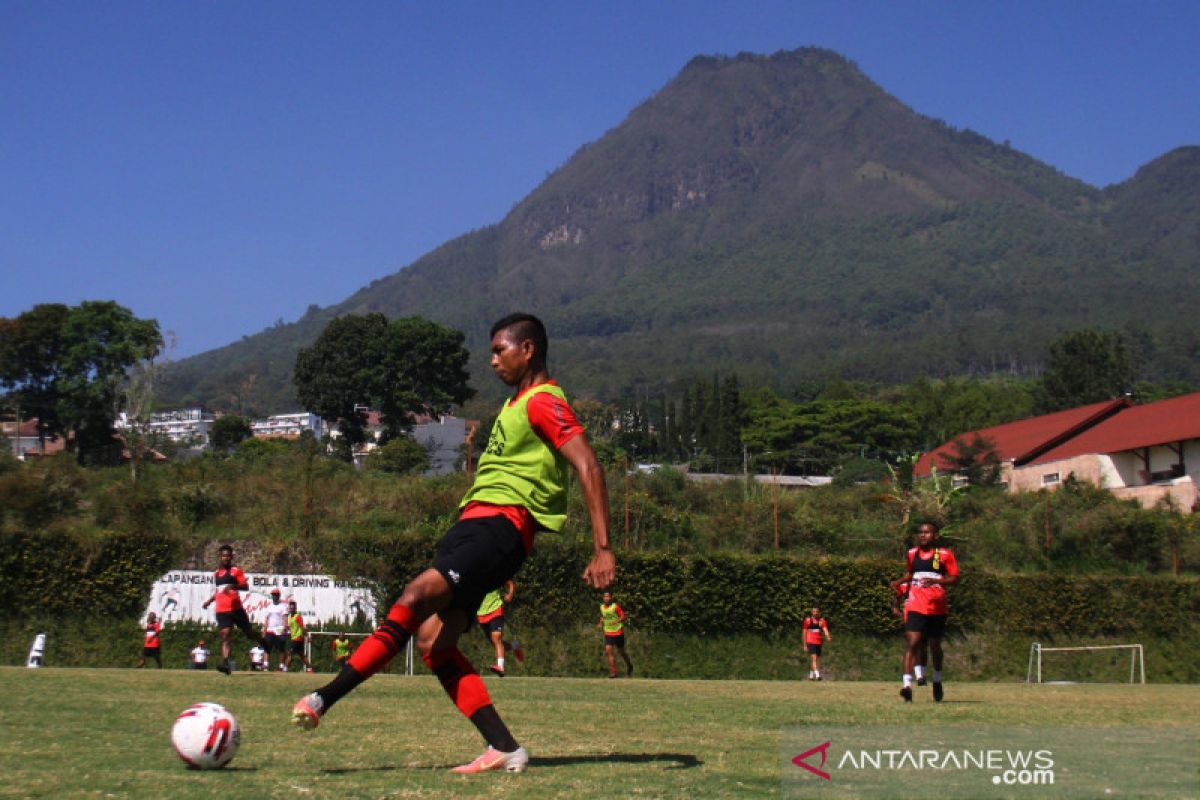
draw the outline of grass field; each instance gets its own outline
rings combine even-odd
[[[192,673],[188,671],[0,668],[0,797],[294,798],[455,797],[605,798],[768,797],[784,793],[784,731],[795,726],[1023,726],[1038,725],[1082,729],[1190,727],[1200,718],[1200,690],[1193,686],[947,684],[947,702],[935,705],[924,688],[913,705],[902,704],[892,683],[689,681],[523,678],[487,679],[494,700],[533,760],[527,773],[456,776],[446,770],[477,755],[483,747],[472,727],[456,713],[432,677],[377,676],[336,707],[316,732],[305,734],[290,728],[287,715],[294,700],[325,677],[308,675]],[[174,755],[168,732],[178,712],[202,699],[226,704],[242,724],[242,750],[226,770],[189,772]],[[1193,796],[1185,786],[1177,797]]]

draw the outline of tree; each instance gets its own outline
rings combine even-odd
[[[297,357],[293,375],[298,398],[305,409],[327,420],[337,421],[344,438],[354,447],[365,440],[365,410],[370,403],[383,340],[388,324],[384,314],[373,313],[365,315],[347,315],[331,321],[311,347],[301,349]]]
[[[128,451],[131,481],[137,483],[140,461],[145,452],[155,445],[151,443],[151,416],[156,397],[156,387],[160,380],[164,365],[153,358],[140,359],[117,380],[117,390],[114,394],[114,417],[124,414],[124,424],[113,434]]]
[[[469,355],[463,346],[464,334],[418,317],[401,318],[389,323],[383,314],[374,313],[365,315],[348,315],[331,321],[312,346],[299,351],[293,377],[303,407],[325,419],[337,421],[344,435],[353,446],[365,441],[365,410],[369,407],[380,410],[387,440],[411,427],[411,415],[422,413],[440,414],[474,394],[467,384],[466,366]]]
[[[417,474],[429,469],[430,461],[426,449],[410,437],[401,435],[394,438],[370,453],[366,460],[367,469],[396,474]]]
[[[1036,392],[1037,407],[1042,414],[1116,398],[1131,390],[1135,376],[1131,362],[1120,333],[1081,329],[1064,335],[1051,344],[1048,363]]]
[[[225,414],[215,419],[209,435],[210,446],[215,450],[222,452],[228,452],[253,435],[249,418],[235,414]]]
[[[123,405],[120,395],[129,369],[140,361],[155,359],[164,344],[156,321],[137,319],[129,310],[112,301],[85,301],[75,308],[57,304],[39,305],[0,326],[0,382],[28,416],[38,416],[40,437],[65,436],[81,463],[106,460],[114,452],[113,419]]]
[[[954,440],[951,452],[943,457],[950,472],[955,475],[961,475],[966,478],[968,484],[974,486],[993,486],[998,483],[1001,470],[1000,459],[993,440],[977,433],[969,440],[964,437]]]

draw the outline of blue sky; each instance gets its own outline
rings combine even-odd
[[[1097,187],[1126,180],[1142,165],[1178,146],[1200,143],[1200,2],[918,2],[646,2],[134,2],[0,2],[0,316],[14,316],[40,303],[112,298],[176,335],[175,359],[216,347],[301,315],[309,304],[330,305],[459,234],[496,222],[584,143],[596,140],[673,78],[693,56],[827,47],[853,59],[867,75],[914,110],[1011,145]]]

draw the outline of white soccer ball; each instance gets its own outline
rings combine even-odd
[[[218,769],[230,762],[236,754],[240,744],[240,730],[236,718],[224,707],[215,703],[205,702],[192,705],[178,716],[172,728],[171,738],[177,754],[189,767],[197,769]]]

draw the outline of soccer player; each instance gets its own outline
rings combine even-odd
[[[293,722],[304,729],[315,728],[332,705],[383,667],[415,636],[423,659],[462,714],[468,718],[489,746],[481,756],[453,771],[468,774],[491,770],[524,771],[529,757],[501,719],[479,674],[456,646],[485,594],[514,576],[530,550],[538,530],[560,531],[567,517],[567,465],[577,472],[592,527],[594,553],[583,573],[584,582],[596,589],[606,588],[615,578],[616,564],[609,542],[608,500],[603,471],[562,390],[550,379],[547,368],[547,336],[542,322],[529,314],[512,314],[496,322],[491,331],[491,367],[500,380],[515,391],[498,414],[472,484],[460,504],[459,518],[439,543],[433,565],[407,584],[381,626],[353,652],[346,667],[330,682],[298,701],[293,709]]]
[[[259,672],[265,672],[269,669],[268,665],[267,652],[262,646],[255,644],[255,646],[249,650],[249,659],[251,670]]]
[[[216,618],[221,639],[222,661],[216,669],[229,676],[235,666],[231,656],[231,635],[233,626],[237,626],[247,638],[265,647],[265,641],[254,629],[242,603],[240,593],[249,589],[244,572],[233,564],[233,548],[226,543],[219,548],[219,567],[214,574],[215,593],[203,603],[202,607],[207,609],[210,604],[216,603]]]
[[[515,583],[509,579],[500,589],[496,589],[485,595],[476,613],[477,620],[485,635],[492,644],[496,654],[496,663],[488,667],[492,672],[500,677],[505,676],[505,653],[511,650],[519,662],[524,662],[524,650],[515,638],[511,644],[503,638],[505,615],[505,605],[511,602],[515,593]]]
[[[191,669],[196,670],[206,670],[209,653],[204,640],[199,640],[198,645],[190,651],[190,661]]]
[[[902,622],[902,626],[907,623],[908,610],[907,605],[909,595],[910,583],[899,580],[895,580],[890,583],[893,593],[893,602],[892,611],[893,615],[900,618]],[[917,686],[926,686],[926,680],[924,672],[925,666],[928,661],[928,640],[922,639],[921,649],[918,653],[916,662],[913,666],[913,672]]]
[[[159,635],[161,631],[161,625],[158,621],[156,612],[149,612],[145,628],[143,649],[137,667],[144,668],[147,657],[153,658],[160,669],[162,668],[161,653]]]
[[[603,595],[600,607],[600,621],[598,626],[604,631],[605,652],[610,668],[610,678],[614,679],[618,677],[614,651],[618,652],[626,665],[628,676],[632,676],[634,669],[631,661],[625,649],[625,639],[623,627],[626,617],[625,611],[615,602],[611,593],[606,591]]]
[[[802,625],[804,632],[806,648],[811,658],[811,668],[808,680],[819,681],[823,680],[820,673],[820,659],[823,641],[831,641],[831,636],[829,632],[826,619],[820,616],[820,608],[814,607]]]
[[[296,602],[291,600],[288,604],[288,613],[287,622],[290,640],[284,663],[281,667],[281,671],[287,672],[290,668],[293,657],[298,655],[304,665],[306,672],[313,672],[312,667],[305,653],[305,638],[306,628],[302,616],[298,611]]]
[[[277,665],[280,671],[285,671],[284,661],[286,657],[288,644],[287,631],[288,604],[281,599],[281,590],[277,586],[270,591],[271,603],[266,609],[264,623],[264,648],[267,653],[267,665],[269,670],[271,653],[278,653]]]
[[[351,642],[344,632],[340,632],[330,645],[339,670],[348,663],[352,650]]]
[[[958,583],[958,567],[952,552],[938,543],[939,526],[930,520],[919,524],[917,546],[909,550],[907,557],[907,571],[900,581],[910,584],[905,625],[907,645],[904,656],[901,695],[907,703],[912,701],[913,671],[920,658],[922,646],[927,644],[931,658],[933,698],[940,703],[944,695],[942,681],[943,650],[941,645],[948,608],[945,587]]]

